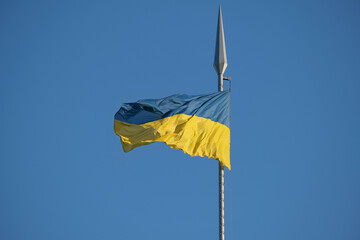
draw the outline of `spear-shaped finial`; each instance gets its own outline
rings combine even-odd
[[[222,19],[221,6],[219,6],[218,23],[217,29],[216,46],[215,52],[214,67],[218,75],[223,75],[228,64],[227,61],[225,43],[224,32]]]

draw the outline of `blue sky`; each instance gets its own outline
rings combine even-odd
[[[327,240],[360,240],[360,27],[360,2],[355,0],[249,1],[162,1],[4,1],[0,2],[0,101],[1,113],[0,136],[0,238],[9,240],[28,239],[218,239],[218,193],[217,162],[212,159],[189,156],[160,143],[148,145],[124,154],[118,137],[113,132],[113,116],[122,103],[147,98],[160,98],[176,93],[199,94],[217,91],[217,77],[213,67],[218,5],[222,5],[227,51],[229,65],[224,75],[232,78],[231,156],[232,172],[225,171],[225,207],[226,239]]]

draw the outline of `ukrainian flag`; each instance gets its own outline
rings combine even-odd
[[[205,156],[219,160],[222,164],[231,169],[230,160],[230,91],[223,91],[211,94],[190,96],[183,94],[178,94],[160,99],[154,99],[140,100],[134,103],[124,103],[115,115],[114,126],[115,133],[120,136],[124,151],[128,152],[137,147],[155,142],[163,142],[172,148],[179,149],[192,156]]]

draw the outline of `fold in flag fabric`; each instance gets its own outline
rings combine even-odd
[[[124,151],[128,152],[137,147],[155,142],[163,142],[172,148],[179,149],[192,156],[204,156],[217,159],[231,171],[230,158],[230,91],[223,91],[210,94],[202,95],[193,95],[177,94],[167,97],[159,99],[154,99],[140,100],[134,103],[124,103],[115,115],[114,126],[115,133],[120,137]]]

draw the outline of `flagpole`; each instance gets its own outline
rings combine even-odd
[[[224,166],[219,160],[219,167],[218,165],[219,171],[219,238],[220,240],[224,240],[225,238],[224,219]],[[218,91],[223,91],[223,76],[224,75],[220,74],[218,76]]]
[[[227,59],[226,55],[225,42],[223,26],[222,19],[221,6],[219,6],[218,24],[217,29],[216,45],[214,63],[214,67],[218,75],[218,91],[223,91],[223,80],[224,80],[223,74],[227,66]],[[225,240],[224,216],[224,166],[219,160],[219,166],[218,164],[219,172],[219,228],[219,240]],[[225,79],[230,80],[230,78],[225,78]]]

